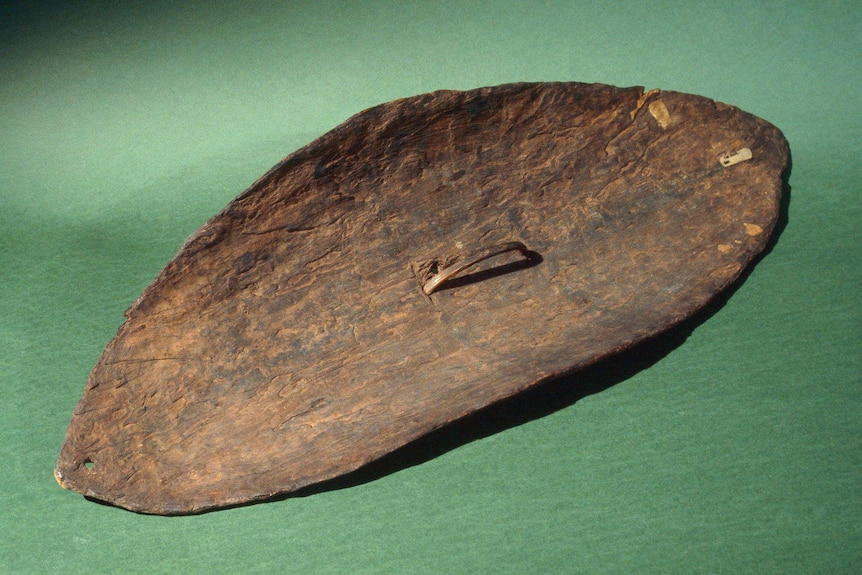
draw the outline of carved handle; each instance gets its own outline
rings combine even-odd
[[[423,286],[423,291],[429,296],[440,284],[468,268],[484,260],[506,252],[517,251],[528,257],[529,251],[525,245],[517,241],[500,244],[490,247],[481,250],[470,257],[446,267],[430,278]]]

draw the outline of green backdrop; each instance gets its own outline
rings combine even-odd
[[[862,7],[858,2],[253,2],[39,2],[0,3],[0,573],[853,573],[862,568],[862,259],[860,255]],[[794,154],[786,227],[772,250],[730,297],[667,337],[446,431],[352,480],[281,501],[182,518],[144,516],[97,504],[58,487],[51,474],[62,437],[90,369],[122,320],[122,312],[176,252],[185,238],[285,155],[368,106],[426,91],[541,80],[568,80],[654,87],[706,95],[759,115],[783,129]]]

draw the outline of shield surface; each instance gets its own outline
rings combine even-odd
[[[666,330],[695,313],[732,282],[765,247],[777,220],[789,148],[779,129],[739,109],[695,95],[574,83],[510,84],[469,91],[441,91],[395,101],[366,110],[284,159],[196,232],[126,313],[127,319],[95,365],[70,423],[54,474],[62,486],[127,509],[145,513],[184,514],[269,498],[350,472],[446,424],[536,384],[586,366]]]

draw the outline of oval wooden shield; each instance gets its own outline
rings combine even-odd
[[[788,147],[779,129],[752,115],[702,97],[670,92],[570,83],[508,85],[465,92],[443,91],[395,101],[364,111],[282,161],[197,231],[126,313],[127,320],[95,366],[68,430],[54,473],[63,487],[138,512],[165,514],[189,513],[271,497],[349,472],[441,426],[538,383],[585,366],[661,332],[693,314],[730,283],[765,246],[777,220]]]

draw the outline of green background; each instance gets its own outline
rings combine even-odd
[[[0,12],[0,573],[852,573],[862,569],[862,259],[860,255],[862,6],[857,2],[712,2],[259,2],[246,5],[224,2],[5,2]],[[786,227],[772,250],[730,297],[667,337],[434,436],[354,479],[290,499],[183,518],[144,516],[93,503],[56,485],[51,473],[67,424],[92,366],[122,320],[122,312],[173,256],[185,238],[281,158],[366,107],[421,92],[540,80],[574,80],[692,92],[736,105],[779,126],[791,144],[793,159]]]

